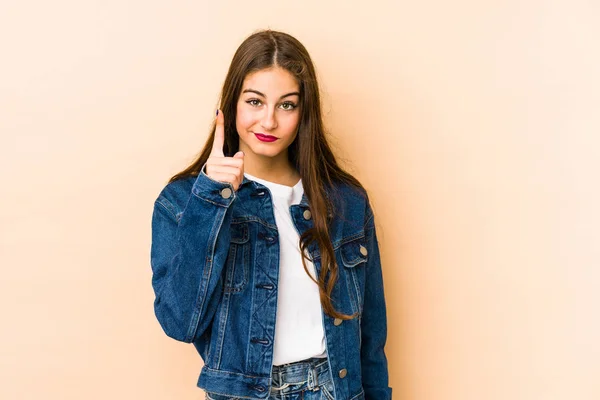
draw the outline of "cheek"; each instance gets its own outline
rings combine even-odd
[[[236,123],[236,127],[239,133],[252,126],[253,122],[253,117],[252,113],[248,111],[245,107],[238,105],[237,110]]]
[[[295,133],[297,129],[299,122],[300,118],[300,114],[298,113],[291,116],[285,120],[286,130],[291,133]]]

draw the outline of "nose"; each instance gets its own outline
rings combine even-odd
[[[261,126],[266,130],[272,130],[276,128],[277,126],[277,122],[275,116],[275,112],[274,108],[265,107],[265,111],[262,119],[261,120]]]

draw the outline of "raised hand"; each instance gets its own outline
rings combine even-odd
[[[217,110],[216,126],[212,150],[206,164],[206,175],[215,180],[227,183],[231,183],[236,191],[243,181],[244,167],[244,153],[240,150],[231,157],[225,157],[223,152],[224,138],[224,114],[219,110]]]

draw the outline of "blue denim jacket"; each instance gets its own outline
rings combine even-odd
[[[267,399],[270,394],[278,286],[279,244],[271,194],[267,187],[245,177],[236,193],[231,185],[211,179],[202,171],[199,175],[170,183],[161,192],[155,202],[152,220],[151,266],[153,272],[152,283],[155,294],[154,308],[156,316],[165,333],[176,340],[194,344],[204,362],[197,386],[213,394],[252,399]],[[337,210],[330,226],[330,233],[339,269],[338,278],[332,294],[333,306],[344,314],[359,313],[354,319],[342,321],[322,314],[330,369],[337,399],[391,399],[392,390],[388,385],[388,369],[384,348],[387,332],[386,311],[379,251],[372,211],[366,194],[346,185],[337,185],[334,196],[327,195],[333,200]],[[290,207],[292,219],[300,235],[313,225],[305,194],[300,203]],[[307,248],[318,274],[321,267],[318,246],[313,243]]]

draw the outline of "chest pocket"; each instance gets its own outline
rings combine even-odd
[[[231,293],[239,293],[244,289],[248,281],[250,256],[249,229],[247,221],[239,223],[232,223],[230,227],[231,237],[229,251],[226,263],[225,283],[224,290]]]
[[[366,246],[366,242],[364,237],[362,237],[345,243],[340,246],[341,250],[341,255],[342,261],[344,266],[348,268],[353,268],[367,261],[368,253]]]

